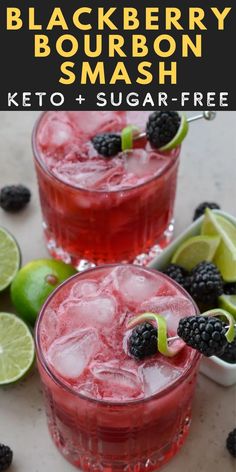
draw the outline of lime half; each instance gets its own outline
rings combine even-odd
[[[15,315],[8,313],[0,313],[0,385],[4,385],[9,384],[21,379],[29,371],[33,364],[35,356],[34,340],[29,329],[25,323]]]
[[[4,228],[0,227],[0,291],[2,291],[8,287],[11,283],[15,277],[19,269],[20,265],[21,256],[20,255],[20,251],[17,243],[11,234]]]
[[[205,216],[203,222],[201,231],[203,235],[211,235],[220,236],[221,241],[215,255],[214,259],[214,263],[216,264],[220,271],[224,280],[227,282],[236,282],[236,226],[232,223],[222,216],[215,213],[209,209],[206,209]]]
[[[185,138],[188,132],[189,126],[186,116],[183,112],[181,115],[181,122],[178,130],[176,134],[170,142],[163,146],[159,149],[160,151],[165,152],[169,151],[175,148],[180,145]]]
[[[233,315],[236,320],[236,295],[223,295],[218,298],[218,303],[219,307],[227,311]]]
[[[172,259],[171,262],[177,264],[187,270],[191,270],[198,264],[203,261],[211,262],[215,255],[217,249],[220,243],[220,238],[216,236],[207,236],[198,236],[192,237],[179,246]]]

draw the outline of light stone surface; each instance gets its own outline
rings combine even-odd
[[[206,200],[219,202],[224,210],[236,215],[236,112],[219,112],[214,123],[207,123],[202,120],[191,125],[191,129],[183,147],[179,177],[176,207],[176,224],[175,231],[177,235],[191,222],[193,210],[199,202]],[[10,445],[14,451],[14,464],[8,472],[71,472],[75,469],[62,458],[53,445],[48,435],[38,375],[36,371],[16,386],[0,389],[0,441]],[[225,439],[229,431],[236,427],[236,392],[235,387],[226,388],[219,386],[203,376],[199,375],[197,389],[194,402],[192,427],[189,437],[179,454],[163,469],[167,472],[210,472],[235,471],[235,462],[225,449]],[[24,263],[32,259],[47,256],[42,236],[41,219],[31,148],[31,130],[38,113],[29,111],[25,112],[0,112],[0,187],[7,184],[24,183],[32,189],[33,198],[27,209],[17,215],[7,214],[0,210],[0,225],[5,226],[15,235],[21,247]],[[13,309],[9,305],[8,294],[0,297],[0,311]]]

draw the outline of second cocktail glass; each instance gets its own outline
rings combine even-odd
[[[79,269],[89,268],[95,264],[118,262],[134,262],[146,265],[170,240],[173,230],[173,209],[175,196],[180,147],[168,154],[162,154],[155,151],[146,143],[142,143],[142,147],[121,154],[117,157],[109,159],[99,156],[92,146],[91,139],[94,135],[105,132],[119,132],[128,124],[133,124],[144,130],[148,112],[95,112],[48,112],[42,115],[33,132],[33,148],[38,179],[45,234],[48,248],[52,256],[71,263]]]

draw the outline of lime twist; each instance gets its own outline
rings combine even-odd
[[[162,315],[154,313],[147,312],[136,316],[130,320],[127,327],[132,328],[142,322],[152,320],[156,322],[157,328],[157,352],[159,352],[163,355],[167,357],[172,357],[176,355],[185,346],[185,342],[177,336],[172,339],[171,345],[168,345],[168,341],[167,324],[166,319]],[[225,310],[221,309],[212,309],[201,314],[201,316],[206,317],[220,317],[226,318],[228,326],[225,335],[226,338],[229,343],[233,342],[235,336],[235,332],[234,317],[230,313]]]
[[[157,326],[157,350],[162,354],[167,357],[173,357],[184,347],[185,343],[183,341],[177,340],[179,341],[171,344],[173,345],[169,346],[168,345],[167,328],[167,324],[166,320],[163,316],[153,313],[147,312],[133,318],[128,324],[128,328],[132,328],[137,325],[141,322],[151,320],[155,321]]]

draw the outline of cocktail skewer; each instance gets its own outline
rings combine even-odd
[[[216,112],[214,111],[203,111],[203,113],[193,116],[189,117],[187,120],[188,124],[189,123],[202,119],[206,119],[204,120],[210,121],[214,120],[216,116]],[[133,137],[134,141],[145,138],[146,137],[146,133],[147,132],[143,131],[140,133],[135,133],[134,131],[134,135]]]

